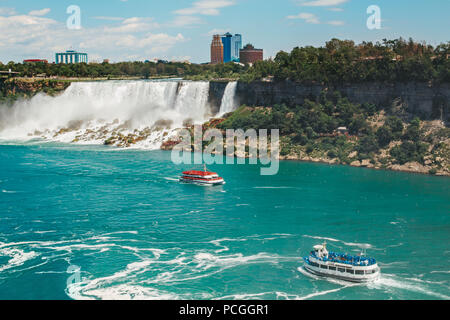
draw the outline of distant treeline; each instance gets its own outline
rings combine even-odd
[[[42,74],[49,76],[72,77],[102,77],[135,76],[146,78],[162,76],[174,76],[194,80],[233,79],[249,82],[272,76],[275,81],[289,80],[308,84],[313,83],[332,84],[368,81],[397,82],[415,81],[424,82],[431,81],[437,83],[450,82],[450,42],[434,47],[425,43],[417,43],[412,40],[406,41],[402,38],[394,40],[385,40],[375,43],[367,42],[357,45],[352,41],[333,39],[323,47],[296,47],[289,53],[280,51],[273,60],[267,60],[255,63],[252,67],[231,63],[215,65],[179,63],[175,62],[137,62],[74,64],[70,65],[37,63],[33,64],[18,64],[11,62],[6,65],[0,65],[1,70],[11,69],[27,76]]]

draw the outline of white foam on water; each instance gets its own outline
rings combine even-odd
[[[222,297],[212,299],[214,300],[267,300],[263,297],[267,296],[274,295],[277,293],[271,292],[264,292],[262,293],[253,293],[255,294],[247,293],[237,294],[224,296]]]
[[[178,295],[142,285],[139,283],[134,283],[134,280],[137,275],[147,272],[152,264],[157,262],[158,257],[154,260],[150,259],[135,262],[128,264],[124,270],[116,272],[112,275],[93,279],[85,279],[76,283],[68,283],[65,291],[68,296],[76,300],[89,300],[93,299],[108,300],[172,300],[179,299]],[[157,276],[162,280],[162,275]],[[173,261],[174,264],[180,261]]]
[[[113,232],[100,235],[103,236],[107,236],[111,235],[124,234],[131,234],[136,235],[140,232],[136,231],[116,231],[118,232]]]
[[[348,285],[339,288],[327,290],[316,292],[309,294],[305,296],[299,297],[298,300],[306,300],[320,296],[326,295],[337,292],[341,291],[347,288],[352,287],[352,285]]]
[[[244,238],[232,239],[228,238],[224,238],[222,239],[221,239],[210,241],[211,244],[213,244],[218,247],[220,247],[223,249],[219,249],[215,251],[215,253],[219,253],[228,251],[230,250],[229,247],[222,245],[222,242],[244,242],[248,240]]]
[[[79,284],[70,286],[66,290],[67,295],[73,299],[78,300],[177,300],[181,298],[173,293],[166,292],[151,288],[130,284],[121,284],[102,288],[102,287],[91,289],[83,289]]]
[[[264,252],[247,256],[240,253],[231,255],[219,256],[206,252],[202,252],[194,255],[194,260],[197,264],[196,268],[206,270],[213,268],[221,268],[226,269],[231,268],[242,265],[255,264],[277,264],[281,261],[296,261],[298,258],[288,257],[282,257],[278,255],[274,254],[264,253]]]
[[[2,190],[2,193],[10,194],[14,194],[18,192],[16,191]]]
[[[340,240],[336,239],[327,237],[313,236],[308,235],[304,235],[304,237],[309,238],[321,240],[324,240],[334,242],[343,242]]]
[[[49,231],[34,231],[35,234],[43,234],[54,233],[58,232],[55,230],[51,230]]]
[[[4,248],[0,247],[0,256],[9,256],[10,258],[6,265],[0,265],[0,273],[10,269],[16,268],[23,265],[28,261],[33,259],[37,257],[38,255],[35,251],[27,252],[17,248],[7,248],[9,247]]]
[[[380,278],[373,282],[368,284],[368,288],[379,289],[393,289],[391,288],[397,289],[415,292],[441,299],[449,300],[450,296],[436,292],[435,290],[428,288],[423,285],[419,285],[416,280],[410,280],[401,278],[394,275],[386,274],[381,274]]]
[[[255,187],[252,188],[256,189],[295,189],[295,187],[281,186],[264,186],[258,187],[259,186]]]

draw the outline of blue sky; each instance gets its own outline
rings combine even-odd
[[[158,58],[172,60],[189,60],[193,62],[209,62],[209,47],[213,33],[242,33],[244,43],[250,43],[265,50],[265,57],[271,57],[281,50],[289,51],[296,46],[314,45],[320,46],[333,37],[353,40],[358,43],[365,41],[376,41],[386,38],[411,37],[434,45],[449,41],[450,20],[447,15],[450,10],[450,0],[282,0],[78,0],[0,0],[0,61],[5,63],[11,60],[18,61],[29,58],[44,58],[54,62],[54,53],[72,48],[90,54],[90,61],[108,59],[115,61],[142,60]],[[366,11],[370,5],[378,5],[381,10],[382,27],[378,30],[369,30],[365,24],[369,16]],[[69,30],[65,24],[70,15],[65,12],[70,5],[77,5],[81,10],[81,30]]]

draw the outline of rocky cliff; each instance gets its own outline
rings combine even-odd
[[[304,85],[287,81],[283,82],[268,82],[258,81],[250,83],[239,82],[237,92],[237,97],[240,103],[252,106],[270,106],[276,104],[299,105],[303,104],[306,98],[313,101],[317,100],[323,90],[332,91],[339,91],[342,95],[347,97],[352,103],[372,103],[384,108],[399,107],[408,112],[426,119],[444,119],[449,120],[450,116],[449,106],[450,90],[450,83],[432,86],[426,83],[398,83],[394,84],[376,83],[369,83],[351,84],[336,86],[312,85]],[[211,82],[211,92],[219,97],[219,102],[224,90],[224,84],[217,82]]]
[[[44,92],[48,94],[52,95],[65,90],[66,88],[70,86],[70,82],[44,79],[23,79],[13,78],[0,82],[0,92],[5,96],[20,96],[31,97],[40,92]]]

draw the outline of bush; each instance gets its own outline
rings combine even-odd
[[[390,127],[385,125],[377,130],[376,134],[378,143],[379,143],[379,146],[384,148],[385,147],[389,145],[394,138],[394,136],[392,132]]]
[[[378,142],[375,136],[376,135],[367,135],[360,139],[359,144],[357,149],[360,154],[368,154],[373,152],[377,152],[379,149]]]
[[[421,138],[420,121],[418,118],[415,118],[408,127],[403,137],[404,140],[409,140],[411,141],[416,142],[420,141]]]
[[[390,129],[393,135],[393,140],[398,140],[402,136],[404,128],[403,123],[398,117],[392,116],[387,118],[385,123],[385,127]]]
[[[416,162],[423,163],[424,161],[423,159],[427,150],[427,145],[423,143],[414,143],[407,141],[398,146],[394,147],[390,152],[391,156],[400,164],[402,165],[409,162]]]
[[[293,142],[303,146],[307,144],[309,141],[308,137],[306,135],[299,133],[301,134],[296,134],[293,139]]]
[[[327,155],[328,155],[329,158],[334,159],[338,157],[338,153],[337,155],[336,151],[332,150],[330,150]]]

